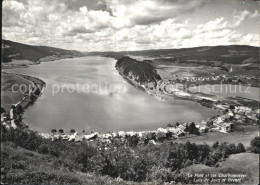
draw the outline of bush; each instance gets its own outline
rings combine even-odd
[[[170,128],[171,127],[173,127],[171,123],[170,123],[166,126]]]
[[[43,145],[41,145],[38,150],[39,153],[44,154],[48,154],[49,152],[49,150],[47,146]]]
[[[138,145],[138,136],[127,137],[125,142],[115,138],[112,143],[102,143],[90,142],[91,146],[85,142],[78,143],[61,140],[56,140],[52,141],[47,139],[43,139],[35,132],[16,129],[6,130],[4,126],[2,132],[2,142],[10,141],[15,144],[11,147],[19,146],[43,154],[49,154],[57,157],[47,156],[42,157],[48,159],[47,163],[56,169],[61,169],[65,171],[61,175],[42,172],[38,172],[19,174],[14,173],[13,169],[17,170],[21,170],[27,167],[23,163],[11,166],[11,164],[9,169],[5,169],[5,174],[13,174],[5,177],[6,182],[12,184],[17,182],[26,184],[31,183],[41,183],[42,181],[38,175],[42,175],[44,180],[49,177],[50,179],[43,183],[58,183],[69,184],[73,182],[78,182],[77,179],[65,178],[63,174],[67,172],[80,171],[86,173],[91,173],[99,175],[107,175],[113,178],[119,177],[128,181],[152,181],[158,183],[182,180],[186,182],[186,178],[176,173],[183,168],[193,164],[204,164],[209,166],[213,166],[225,158],[234,153],[240,153],[245,151],[244,147],[241,143],[237,145],[232,144],[215,142],[211,148],[207,144],[197,145],[193,143],[187,142],[185,144],[168,142],[157,145]],[[259,150],[259,137],[251,140],[251,148]],[[9,161],[8,153],[2,152],[4,162]],[[152,137],[155,135],[151,134],[146,137]],[[37,157],[42,156],[34,152]],[[23,161],[20,158],[16,160]],[[26,155],[26,157],[31,158]]]
[[[8,174],[2,178],[3,182],[3,183],[14,184],[81,184],[81,181],[78,179],[72,176],[68,175],[63,175],[50,172],[28,172],[24,173],[16,173]]]
[[[41,144],[38,149],[38,152],[44,154],[49,154],[57,157],[60,156],[60,153],[58,149],[50,143],[49,144],[47,143],[43,143],[45,144]]]
[[[78,164],[80,164],[81,168],[81,171],[85,172],[89,170],[93,170],[90,167],[91,162],[91,158],[96,155],[97,155],[97,152],[95,148],[91,147],[87,148],[81,148],[80,152],[79,150],[75,157],[74,162]]]
[[[2,106],[1,109],[1,114],[6,112],[4,108]]]
[[[219,142],[217,141],[213,143],[212,147],[213,149],[217,149],[219,146]]]
[[[63,135],[64,131],[63,129],[59,129],[58,131],[61,135],[62,133]]]
[[[43,140],[38,134],[32,131],[27,132],[23,130],[18,128],[16,129],[11,128],[8,130],[3,126],[1,126],[2,136],[2,141],[14,142],[15,144],[24,148],[32,151],[36,151],[42,142]]]
[[[137,135],[133,135],[135,136],[131,136],[127,138],[128,145],[131,147],[133,147],[137,146],[137,145],[139,141],[139,139]]]
[[[208,156],[204,159],[203,164],[204,164],[208,166],[213,166],[215,163],[215,161],[212,157]]]
[[[194,122],[192,122],[192,123],[187,125],[185,129],[185,131],[190,133],[191,134],[200,135],[199,129],[197,128]]]
[[[243,144],[241,143],[239,143],[236,148],[236,153],[241,153],[246,152],[246,150]]]
[[[260,153],[260,137],[259,136],[254,138],[253,138],[250,143],[250,151],[254,153]]]
[[[164,182],[171,182],[174,178],[174,173],[169,169],[171,168],[167,168],[159,166],[153,166],[149,171],[148,181],[151,181],[157,183],[155,184],[160,184]]]

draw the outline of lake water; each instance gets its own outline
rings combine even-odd
[[[188,101],[178,100],[171,102],[166,102],[160,101],[141,90],[132,86],[123,78],[118,73],[114,66],[116,62],[114,59],[101,57],[84,57],[80,58],[65,59],[33,65],[27,68],[8,69],[4,71],[30,75],[40,78],[46,82],[46,86],[43,91],[42,95],[35,104],[27,109],[24,115],[24,120],[32,129],[45,132],[49,132],[53,128],[57,129],[61,128],[68,132],[71,128],[80,131],[84,130],[87,132],[94,131],[109,132],[107,131],[132,130],[145,130],[156,129],[160,127],[164,127],[169,123],[192,121],[201,121],[218,113],[214,110],[204,107],[197,103]],[[83,93],[82,86],[88,87]]]
[[[236,97],[234,96],[246,98],[254,100],[259,101],[259,92],[260,92],[258,87],[254,87],[238,85],[224,84],[216,84],[212,85],[206,84],[208,85],[203,85],[189,88],[189,90],[193,91],[194,92],[200,92],[202,93],[215,95],[219,97]]]

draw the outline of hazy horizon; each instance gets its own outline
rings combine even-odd
[[[174,48],[159,48],[155,49],[151,48],[151,49],[133,50],[120,50],[116,51],[112,50],[96,51],[95,50],[91,51],[87,51],[71,50],[72,51],[77,51],[83,53],[89,53],[102,52],[100,53],[105,52],[128,52],[143,51],[160,50],[167,50],[184,49],[198,48],[203,47],[211,47],[228,46],[244,46],[255,47],[260,48],[260,46],[246,45],[235,44],[233,45],[222,45],[208,46],[204,45],[192,47]],[[38,45],[26,44],[27,45],[33,46],[48,47],[54,47],[52,46],[42,45]],[[8,40],[9,39],[4,39],[2,40],[7,40],[13,42],[17,42],[16,41]],[[70,49],[64,48],[59,48],[62,49],[68,50]],[[16,43],[24,44],[26,43],[22,43],[18,42]],[[56,47],[54,48],[58,48],[60,47]]]

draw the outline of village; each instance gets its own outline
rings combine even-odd
[[[200,122],[170,123],[166,123],[167,127],[163,128],[158,128],[157,130],[141,131],[122,131],[105,133],[95,132],[86,133],[86,131],[78,132],[73,129],[68,133],[64,133],[63,129],[58,130],[54,129],[49,133],[45,133],[37,132],[41,137],[47,139],[56,140],[58,139],[72,141],[100,141],[106,143],[111,143],[111,141],[115,139],[123,141],[130,137],[137,139],[141,143],[146,143],[148,142],[154,144],[168,139],[173,140],[197,136],[203,133],[214,132],[220,132],[224,133],[233,132],[235,125],[241,123],[255,125],[259,124],[259,115],[260,109],[256,109],[241,105],[232,105],[225,103],[223,103],[214,97],[209,97],[200,95],[196,95],[186,92],[185,91],[185,87],[180,84],[180,86],[172,88],[173,82],[160,80],[156,83],[152,82],[142,86],[148,94],[156,95],[161,98],[167,96],[171,98],[175,96],[179,97],[192,99],[192,101],[196,101],[202,105],[219,110],[221,114]],[[12,129],[23,128],[28,129],[28,126],[22,122],[22,115],[24,110],[28,105],[28,101],[25,106],[21,106],[24,101],[32,100],[34,102],[41,94],[42,87],[44,83],[40,86],[33,81],[34,88],[19,102],[11,107],[11,109],[6,112],[2,107],[1,112],[1,124],[8,129],[14,128]],[[28,78],[27,76],[23,76],[23,78]]]
[[[196,123],[192,122],[178,123],[170,123],[164,128],[158,128],[157,130],[141,131],[122,131],[105,133],[95,132],[86,133],[86,131],[78,132],[73,129],[68,133],[64,133],[63,129],[55,130],[57,129],[52,129],[51,133],[47,133],[37,132],[41,137],[45,139],[58,140],[67,140],[73,142],[88,141],[86,142],[98,141],[104,143],[111,143],[113,139],[124,141],[128,138],[135,138],[140,144],[147,143],[156,144],[165,140],[172,140],[193,137],[210,132],[217,132],[228,133],[234,131],[234,127],[236,123],[244,123],[256,125],[259,124],[259,110],[254,110],[248,107],[242,106],[232,106],[226,107],[221,107],[223,110],[223,114],[215,116],[205,121],[206,120]],[[21,107],[17,103],[17,105],[12,106],[11,111],[6,113],[2,108],[1,113],[1,124],[8,129],[20,129],[18,128],[28,129],[28,126],[24,125],[21,121],[21,117],[23,112]]]
[[[217,82],[236,84],[241,83],[251,85],[259,84],[256,86],[259,86],[260,79],[255,76],[249,75],[234,75],[236,76],[231,75],[221,74],[209,73],[209,76],[205,77],[187,76],[183,76],[177,75],[172,73],[173,78],[169,81],[181,82],[179,83],[200,82],[204,82],[219,83]]]
[[[145,84],[135,84],[144,88],[147,93],[160,98],[160,99],[175,98],[175,97],[189,99],[193,101],[196,101],[202,105],[219,110],[221,114],[200,122],[170,123],[166,123],[167,127],[163,128],[158,128],[157,130],[139,131],[122,131],[105,133],[95,132],[91,132],[87,133],[84,131],[79,132],[73,129],[69,132],[65,133],[63,129],[55,130],[57,129],[52,129],[50,133],[37,132],[43,139],[60,140],[64,140],[77,142],[84,141],[88,142],[97,141],[104,143],[110,143],[114,140],[124,141],[129,138],[133,138],[141,144],[144,143],[149,143],[156,144],[165,140],[172,140],[193,137],[210,132],[220,132],[224,133],[233,132],[236,124],[242,123],[254,125],[259,124],[259,109],[254,109],[247,106],[239,105],[231,105],[220,101],[215,97],[211,97],[200,94],[198,95],[190,93],[184,83],[176,83],[179,81],[175,79],[175,81],[167,80],[169,81],[159,80],[156,82],[152,82]],[[36,83],[34,78],[33,87],[24,98],[10,108],[6,113],[2,108],[1,113],[1,124],[8,129],[15,129],[20,128],[25,129],[29,129],[27,125],[22,122],[22,115],[24,110],[27,106],[28,102],[33,101],[32,103],[40,96],[42,88],[45,84],[41,81],[40,86]],[[198,81],[202,80],[213,80],[201,77],[195,79]],[[214,79],[226,78],[226,76],[211,77]],[[181,77],[187,81],[195,78]],[[19,76],[21,77],[30,80],[28,76]],[[134,79],[132,83],[137,83]],[[27,104],[23,103],[27,101]]]

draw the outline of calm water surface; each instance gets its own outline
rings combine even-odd
[[[207,84],[209,85],[205,85],[193,87],[188,90],[190,90],[194,92],[198,92],[215,95],[219,97],[240,97],[254,100],[259,101],[259,94],[260,92],[258,87],[244,86],[240,85],[222,84],[223,85],[219,84],[211,85]]]
[[[24,115],[24,121],[28,124],[30,128],[40,131],[47,132],[54,128],[58,129],[63,128],[66,132],[73,128],[79,131],[86,130],[86,132],[95,131],[99,131],[103,132],[125,130],[148,130],[166,126],[169,123],[192,121],[201,121],[218,113],[214,110],[206,108],[194,102],[179,100],[172,102],[164,102],[160,101],[141,90],[134,87],[119,75],[114,66],[116,62],[114,59],[101,57],[84,57],[82,58],[64,59],[51,62],[46,62],[39,65],[33,65],[28,68],[10,69],[5,71],[35,76],[43,80],[47,83],[42,95],[35,104],[27,109]],[[84,84],[91,85],[98,84],[102,87],[112,87],[117,87],[112,93],[103,88],[86,93],[78,91],[72,92],[72,86],[82,87]],[[125,85],[124,91],[117,88]],[[61,89],[62,86],[70,89],[63,88],[63,93]],[[53,94],[53,89],[58,93]],[[60,92],[56,91],[60,86]]]

